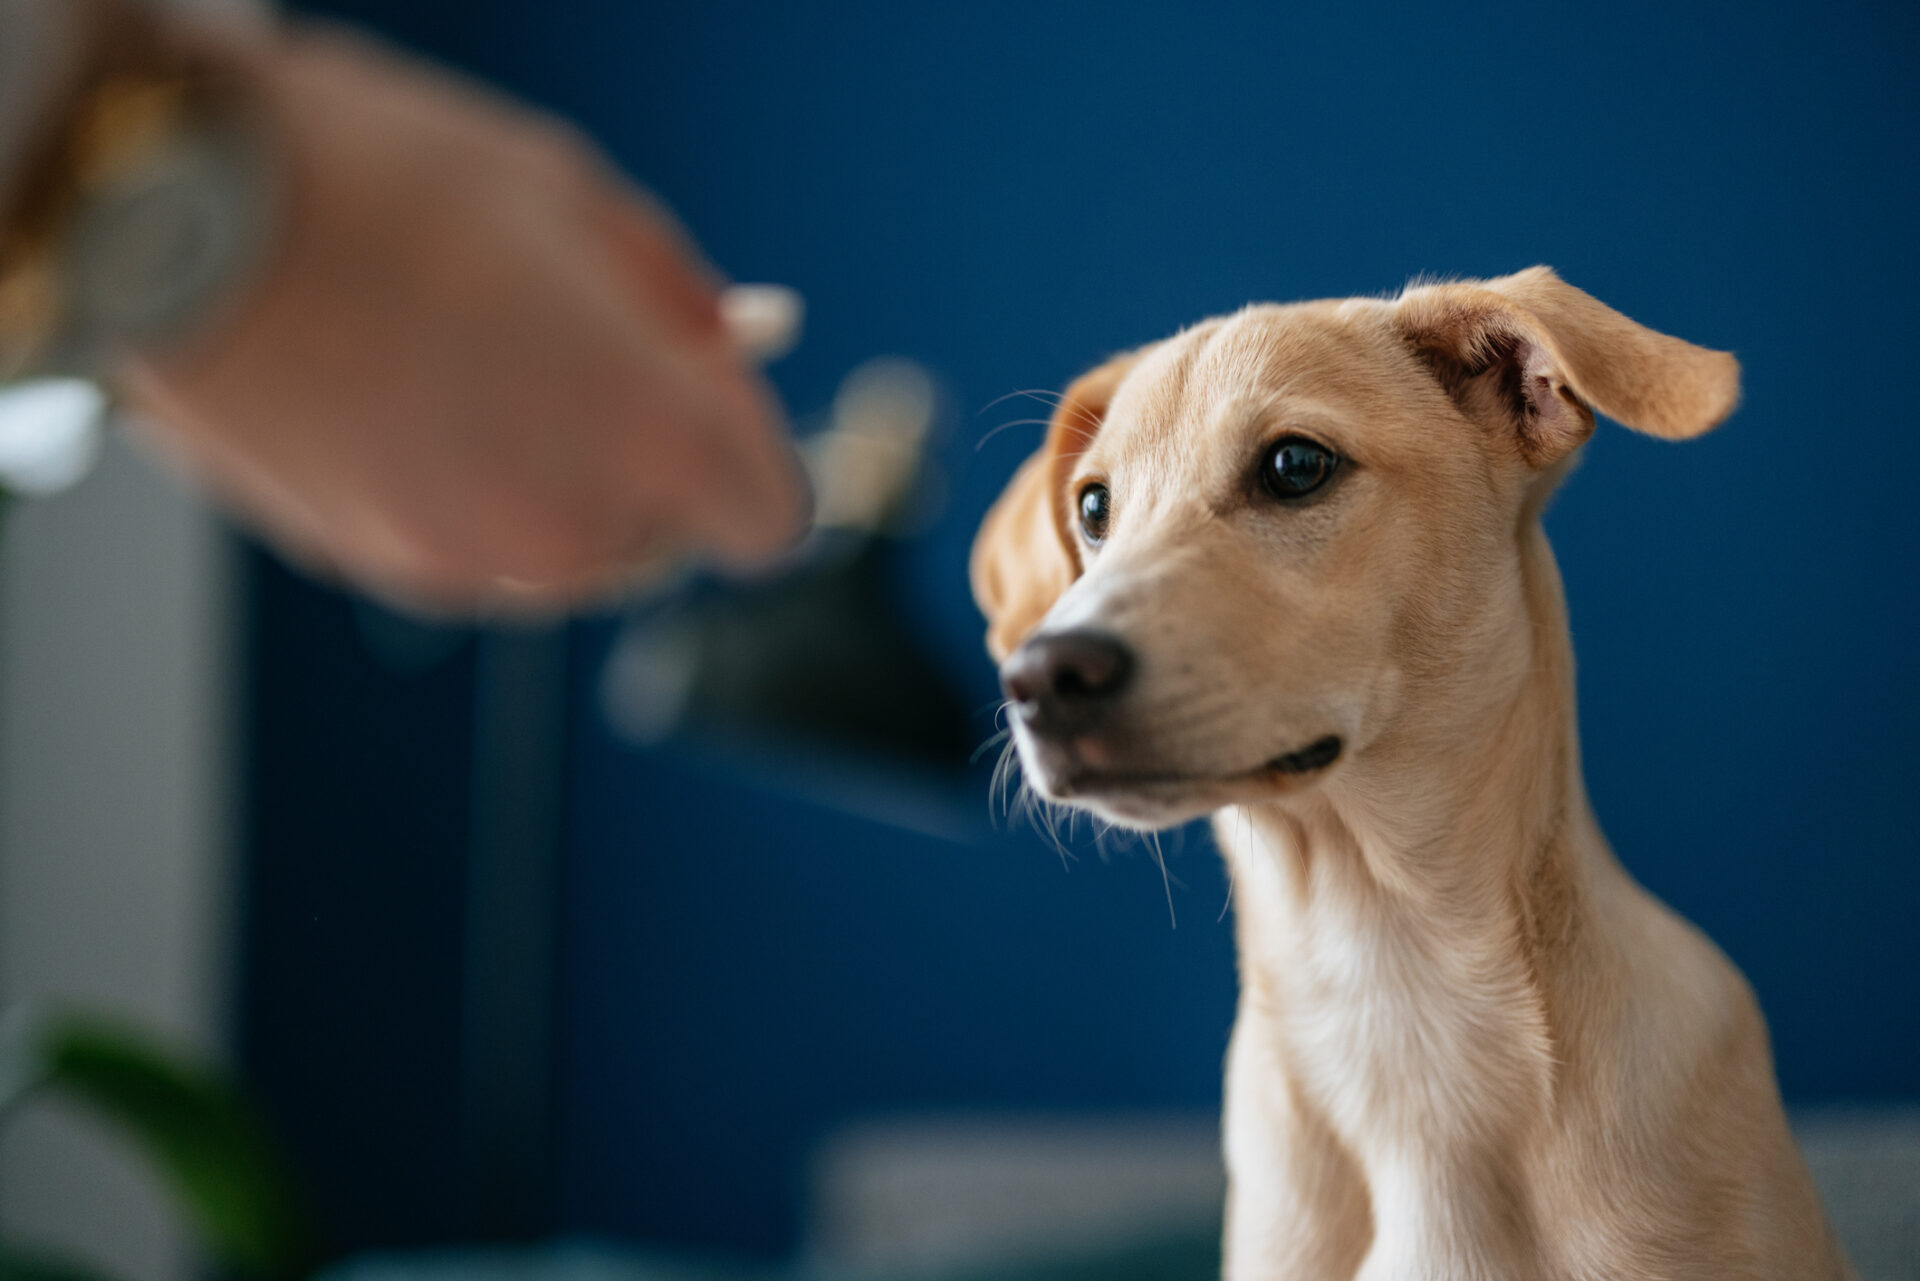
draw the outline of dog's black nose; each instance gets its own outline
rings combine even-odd
[[[1002,688],[1031,727],[1040,733],[1071,734],[1091,726],[1128,683],[1134,664],[1129,650],[1115,639],[1094,631],[1078,630],[1032,636],[1007,658],[1000,668]]]

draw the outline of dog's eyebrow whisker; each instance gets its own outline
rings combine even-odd
[[[1079,421],[1063,423],[1062,426],[1078,435],[1078,443],[1083,446],[1090,444],[1102,425],[1100,418],[1090,410],[1083,406],[1076,404],[1071,407]]]
[[[1034,389],[1017,389],[1006,393],[985,404],[977,413],[982,414],[1011,399],[1018,397],[1025,397],[1039,401],[1044,404],[1058,405],[1066,400],[1065,393],[1052,389],[1036,388]]]
[[[1007,429],[1020,426],[1035,425],[1046,426],[1050,425],[1050,420],[1042,418],[1024,418],[1012,420],[999,424],[984,434],[976,443],[975,448],[976,452],[980,450],[996,436]]]

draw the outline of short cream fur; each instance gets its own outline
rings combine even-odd
[[[1033,636],[1090,628],[1125,642],[1138,671],[1099,734],[1048,749],[1015,717],[1027,781],[1045,796],[1135,827],[1157,828],[1209,813],[1232,874],[1243,982],[1227,1068],[1225,1146],[1230,1179],[1225,1275],[1233,1281],[1597,1281],[1821,1279],[1851,1276],[1783,1117],[1763,1021],[1744,979],[1711,942],[1636,885],[1612,854],[1583,792],[1563,591],[1538,513],[1600,413],[1667,439],[1704,433],[1732,411],[1739,393],[1736,361],[1640,326],[1539,267],[1500,279],[1414,285],[1398,297],[1250,307],[1107,362],[1067,390],[1045,442],[985,519],[971,569],[996,659]],[[1344,459],[1326,493],[1295,507],[1263,498],[1247,478],[1266,444],[1288,433],[1308,436]],[[1343,746],[1333,765],[1304,776],[1269,767],[1280,755],[1332,734]],[[1097,545],[1079,530],[1076,496],[1092,482],[1109,487],[1111,527]]]

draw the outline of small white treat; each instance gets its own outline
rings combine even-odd
[[[804,301],[796,291],[786,286],[774,284],[731,285],[722,292],[720,300],[721,317],[734,343],[741,352],[763,363],[775,360],[791,351],[799,340],[804,314]]]

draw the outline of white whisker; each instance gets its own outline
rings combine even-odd
[[[1155,831],[1146,834],[1147,842],[1154,858],[1161,870],[1170,920],[1170,928],[1177,930],[1177,917],[1172,896],[1172,879],[1169,872],[1159,832]]]
[[[1033,425],[1046,426],[1050,425],[1050,420],[1041,418],[1026,418],[1007,421],[996,426],[984,434],[976,444],[976,451],[981,449],[996,436],[1007,429],[1020,426]]]
[[[1066,399],[1064,393],[1049,389],[1017,389],[997,397],[982,407],[977,413],[982,414],[1011,399],[1018,397],[1025,397],[1039,401],[1044,404],[1057,405]]]
[[[985,740],[969,757],[969,765],[977,764],[983,755],[996,746],[1000,745],[1011,738],[1012,731],[1010,727],[1003,728]]]

